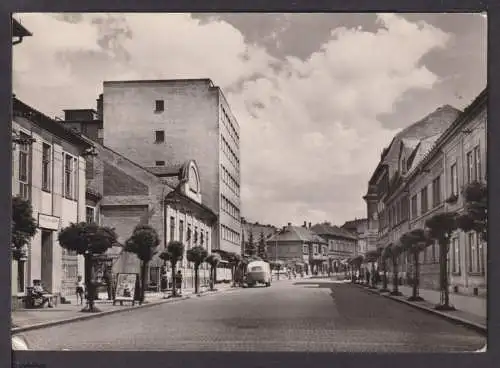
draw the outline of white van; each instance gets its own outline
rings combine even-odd
[[[262,261],[253,261],[247,264],[247,274],[246,279],[248,286],[254,286],[258,283],[264,284],[268,287],[271,286],[271,272],[269,263]]]

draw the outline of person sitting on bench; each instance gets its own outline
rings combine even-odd
[[[33,283],[33,290],[34,296],[42,299],[42,303],[41,303],[40,307],[42,307],[47,303],[49,308],[53,308],[53,302],[52,304],[53,299],[53,295],[47,292],[43,287],[40,280],[34,280]]]

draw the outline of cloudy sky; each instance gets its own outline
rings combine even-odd
[[[340,225],[345,221],[366,216],[365,204],[361,197],[366,193],[367,182],[384,148],[396,132],[444,104],[464,108],[486,85],[486,18],[478,14],[364,14],[30,14],[15,15],[34,35],[15,47],[13,53],[13,77],[14,93],[27,103],[51,116],[61,116],[64,108],[92,108],[105,80],[192,78],[211,78],[225,93],[241,127],[242,197],[242,215],[250,220],[278,225],[327,220]]]

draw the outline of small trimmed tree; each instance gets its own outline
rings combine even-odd
[[[210,284],[210,288],[213,292],[216,280],[215,279],[216,272],[215,271],[217,266],[221,260],[221,256],[220,255],[216,253],[212,253],[206,258],[206,262],[210,265],[210,277],[211,281]]]
[[[463,193],[465,204],[464,202],[465,211],[461,215],[457,217],[457,224],[459,228],[465,232],[476,231],[481,237],[483,241],[487,241],[487,231],[488,227],[487,222],[488,195],[487,190],[487,185],[484,183],[475,181],[469,184],[464,188]]]
[[[391,245],[387,248],[389,252],[389,256],[392,262],[392,266],[393,280],[392,282],[393,286],[393,290],[390,295],[398,296],[402,295],[399,291],[399,279],[398,274],[399,258],[402,252],[402,246],[396,243],[392,243],[392,245]]]
[[[188,250],[186,255],[188,261],[194,263],[195,279],[195,293],[198,294],[199,290],[199,269],[200,265],[204,262],[208,255],[208,251],[204,247],[200,246],[196,246]]]
[[[102,254],[112,247],[118,245],[117,240],[117,236],[113,228],[105,227],[101,227],[94,223],[79,222],[81,223],[72,223],[68,226],[59,232],[58,239],[60,246],[68,250],[73,251],[84,257],[85,281],[87,291],[88,307],[84,308],[81,312],[101,312],[94,304],[95,290],[96,292],[93,274],[93,255]]]
[[[236,253],[230,253],[229,256],[229,262],[231,266],[232,278],[233,283],[233,287],[236,286],[236,276],[238,272],[238,269],[242,260],[243,259],[241,255]]]
[[[19,261],[27,256],[26,247],[36,233],[37,229],[37,225],[33,215],[32,207],[30,202],[18,196],[12,198],[12,227],[11,236],[12,256],[14,260]]]
[[[133,232],[129,239],[126,240],[124,251],[135,254],[141,262],[140,271],[141,286],[140,295],[140,303],[142,304],[145,299],[146,279],[146,275],[149,263],[157,252],[158,245],[161,243],[157,232],[152,226],[145,224],[140,224],[135,227]]]
[[[257,255],[263,260],[267,260],[268,256],[267,255],[267,250],[264,232],[262,231],[261,231],[259,239],[258,247],[257,251]]]
[[[420,258],[420,254],[425,248],[431,244],[431,243],[426,233],[423,229],[414,229],[406,233],[401,236],[400,241],[402,245],[404,251],[408,251],[412,257],[414,262],[413,288],[412,292],[412,296],[407,299],[410,301],[424,301],[419,295],[420,265],[419,258]]]
[[[370,264],[370,273],[371,279],[368,281],[369,283],[370,288],[376,288],[375,283],[376,279],[375,274],[375,266],[374,264],[378,259],[380,255],[378,248],[377,250],[373,250],[369,251],[365,254],[365,262],[369,264]]]
[[[159,257],[166,262],[168,261],[171,263],[172,291],[172,296],[175,297],[177,296],[177,291],[175,285],[175,281],[176,269],[177,263],[183,259],[184,252],[184,248],[185,248],[183,243],[179,241],[170,241],[168,244],[166,249],[160,253]]]
[[[441,296],[441,304],[437,305],[435,309],[442,310],[454,310],[455,308],[449,304],[448,260],[447,258],[452,234],[457,228],[457,216],[455,212],[442,212],[444,213],[439,213],[430,218],[425,222],[425,226],[429,229],[429,237],[437,241],[439,245],[440,282]]]

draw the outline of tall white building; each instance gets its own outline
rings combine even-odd
[[[212,244],[213,249],[239,253],[241,244],[240,195],[240,129],[220,88],[215,87],[210,79],[188,79],[186,80],[118,81],[104,82],[102,100],[98,104],[98,112],[103,118],[103,144],[146,168],[159,170],[163,167],[180,165],[187,160],[195,160],[200,170],[201,192],[204,204],[213,210],[219,218],[213,234]]]

